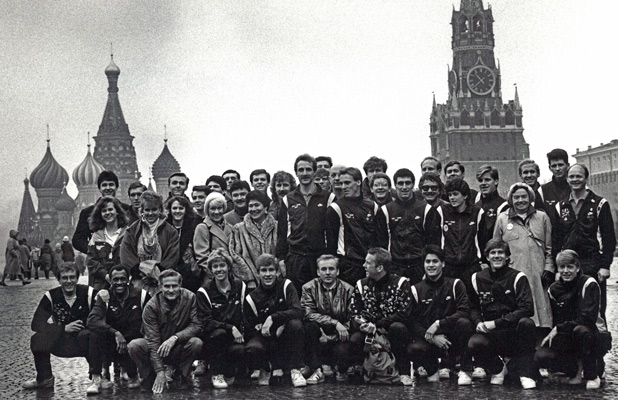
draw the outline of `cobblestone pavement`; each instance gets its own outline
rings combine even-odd
[[[192,389],[183,391],[172,391],[159,395],[126,389],[125,384],[115,385],[114,389],[91,398],[104,399],[167,399],[174,400],[204,397],[218,399],[245,399],[300,398],[304,399],[357,398],[377,399],[381,397],[427,399],[435,400],[443,398],[458,399],[551,399],[618,399],[617,371],[618,367],[618,355],[616,349],[606,356],[606,385],[600,390],[592,392],[580,387],[570,388],[559,384],[556,379],[546,380],[539,389],[526,391],[521,389],[518,382],[500,387],[490,387],[489,383],[475,381],[472,387],[459,388],[454,380],[433,384],[422,381],[411,387],[368,386],[360,383],[328,383],[296,389],[288,382],[268,387],[257,387],[248,382],[240,382],[231,389],[219,390],[212,388],[209,378],[195,379]],[[52,365],[56,381],[55,390],[25,391],[21,389],[21,382],[34,376],[34,367],[32,355],[29,349],[30,325],[33,313],[44,291],[56,286],[56,280],[40,279],[25,287],[18,281],[7,281],[8,287],[0,287],[0,384],[0,399],[75,399],[86,398],[85,391],[88,385],[87,364],[83,358],[63,359],[52,357]],[[618,337],[618,266],[615,261],[608,293],[608,317],[614,338]]]

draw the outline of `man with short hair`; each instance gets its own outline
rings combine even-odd
[[[427,372],[429,382],[437,382],[441,377],[448,378],[454,369],[457,356],[461,357],[461,366],[458,378],[458,385],[471,385],[472,360],[467,351],[467,344],[474,331],[470,318],[470,312],[466,287],[460,279],[446,277],[443,272],[445,264],[445,253],[439,246],[429,245],[422,250],[425,275],[423,279],[411,287],[412,295],[410,322],[414,343],[408,346],[408,353],[416,368],[421,365]],[[446,368],[439,369],[439,357],[449,361]]]
[[[340,164],[332,166],[329,171],[329,176],[330,184],[332,192],[337,200],[343,198],[343,191],[341,186],[340,175],[341,170],[345,169],[346,167]]]
[[[313,182],[316,165],[315,159],[306,153],[295,158],[294,169],[299,182],[298,187],[283,197],[278,216],[277,241],[276,254],[286,271],[286,275],[294,284],[298,292],[302,290],[302,286],[316,276],[316,259],[325,252],[326,248],[325,236],[327,208],[334,199],[334,195],[324,190]]]
[[[363,167],[366,177],[362,183],[362,191],[363,197],[368,198],[372,197],[371,185],[370,185],[373,175],[379,173],[386,173],[388,166],[385,160],[377,157],[376,156],[372,156],[364,163]]]
[[[569,165],[568,155],[566,151],[557,147],[548,153],[547,152],[547,157],[549,168],[552,173],[552,179],[541,186],[541,193],[545,203],[545,209],[548,210],[552,224],[555,224],[557,216],[551,211],[555,209],[556,204],[568,198],[571,191],[571,189],[567,181],[567,172]]]
[[[538,179],[540,176],[540,169],[538,164],[534,160],[530,159],[523,159],[518,165],[518,172],[521,182],[525,183],[530,186],[533,190],[535,194],[535,199],[530,199],[533,200],[535,209],[541,210],[545,211],[545,206],[541,192],[541,186],[538,181]]]
[[[131,183],[128,189],[128,195],[130,202],[130,207],[126,213],[126,217],[128,218],[127,225],[128,227],[134,222],[140,219],[140,213],[141,201],[140,203],[141,194],[145,192],[148,189],[145,185],[138,181]]]
[[[181,287],[182,283],[182,276],[174,270],[169,269],[162,272],[159,276],[159,285],[160,289],[146,305],[142,314],[144,338],[133,339],[127,347],[131,358],[136,364],[143,380],[142,384],[144,388],[152,387],[153,394],[162,393],[168,384],[165,365],[176,368],[173,374],[179,388],[185,388],[192,363],[200,355],[203,343],[197,336],[202,328],[198,316],[196,298],[195,294],[188,290]]]
[[[212,191],[205,185],[197,185],[192,187],[192,195],[193,205],[196,213],[202,220],[206,216],[204,208],[205,200],[208,195]]]
[[[233,226],[243,221],[244,216],[248,213],[248,207],[246,199],[247,194],[250,192],[250,185],[245,181],[235,181],[231,186],[229,191],[233,202],[233,209],[224,214],[224,218],[227,223]]]
[[[350,284],[354,284],[365,275],[363,267],[364,259],[368,249],[375,246],[377,242],[376,233],[375,216],[379,208],[377,204],[371,200],[363,198],[361,193],[362,179],[361,172],[356,168],[351,167],[342,170],[340,176],[344,197],[330,204],[326,213],[326,225],[327,253],[339,256],[340,260],[340,278]]]
[[[330,179],[330,175],[329,171],[323,168],[318,168],[314,176],[314,182],[318,185],[324,190],[331,192],[332,188],[331,189]]]
[[[339,273],[337,256],[329,255],[322,255],[317,260],[317,277],[303,285],[302,291],[301,304],[305,314],[305,322],[304,326],[306,338],[307,365],[314,371],[307,380],[307,384],[315,384],[323,382],[326,376],[333,376],[332,366],[337,365],[336,381],[344,381],[348,378],[346,372],[350,364],[351,348],[349,341],[349,333],[351,317],[350,306],[354,291],[353,287],[337,278]]]
[[[256,261],[259,278],[259,283],[255,290],[246,296],[243,309],[245,334],[247,344],[245,350],[250,370],[259,369],[258,385],[267,386],[271,377],[272,366],[284,368],[289,367],[294,387],[306,386],[306,381],[300,371],[302,364],[302,351],[304,343],[304,332],[301,320],[303,315],[297,292],[290,280],[277,278],[280,273],[279,264],[274,256],[267,254],[261,254]]]
[[[332,158],[328,156],[318,156],[317,158],[316,156],[317,169],[323,168],[324,169],[328,171],[329,171],[333,164]]]
[[[232,169],[228,169],[221,175],[224,179],[226,181],[227,189],[227,197],[231,199],[231,192],[230,190],[233,183],[240,180],[240,175],[238,171]],[[228,209],[230,209],[234,206],[232,204],[232,207],[228,207]]]
[[[479,231],[479,248],[483,251],[487,242],[492,238],[495,225],[498,214],[509,208],[507,201],[499,195],[498,191],[499,177],[499,173],[497,169],[489,165],[483,165],[478,170],[476,174],[476,178],[479,184],[480,196],[477,197],[477,204],[483,209],[485,222],[483,229]]]
[[[582,272],[596,279],[601,289],[601,316],[605,318],[607,295],[607,280],[610,276],[610,269],[616,247],[616,238],[614,224],[610,206],[607,200],[587,188],[587,182],[589,175],[588,168],[582,164],[574,164],[567,169],[567,182],[571,190],[568,198],[558,202],[555,207],[558,218],[552,232],[554,244],[552,248],[557,252],[568,249],[576,251],[579,256]]]
[[[442,182],[438,173],[434,172],[425,172],[421,177],[419,181],[419,185],[420,193],[427,204],[428,204],[434,208],[436,208],[442,205],[448,204],[449,203],[441,198],[444,187],[444,185]]]
[[[185,173],[179,172],[175,172],[168,177],[169,198],[176,196],[185,196],[185,193],[189,186],[189,179]]]
[[[258,190],[263,192],[268,195],[267,191],[271,178],[270,174],[264,169],[257,169],[252,171],[250,175],[250,183],[254,190]]]
[[[458,177],[465,180],[465,168],[463,164],[459,161],[455,160],[451,160],[446,164],[444,168],[445,180],[447,181],[450,179]],[[470,200],[474,202],[478,194],[476,190],[470,187]],[[445,192],[442,195],[442,199],[448,202],[448,197]]]
[[[87,327],[99,336],[99,346],[91,347],[91,355],[94,365],[94,370],[91,370],[93,382],[87,389],[87,394],[97,394],[103,387],[103,383],[107,380],[101,378],[101,366],[105,354],[109,361],[117,362],[129,376],[128,388],[138,388],[140,383],[137,373],[137,366],[131,359],[127,351],[127,346],[132,340],[143,337],[141,332],[142,318],[142,312],[145,305],[150,299],[150,295],[144,290],[135,288],[130,282],[130,273],[128,267],[121,265],[111,267],[109,274],[111,282],[111,286],[107,296],[98,296],[87,321]]]
[[[88,254],[88,244],[93,232],[90,230],[88,220],[94,208],[94,204],[83,209],[80,213],[78,221],[72,239],[73,248],[85,254]],[[97,179],[98,188],[102,196],[110,196],[115,197],[117,190],[119,187],[118,178],[114,172],[105,170],[100,173]],[[126,213],[130,208],[129,205],[122,203],[122,206]]]
[[[211,175],[206,181],[205,185],[206,185],[208,189],[212,192],[217,192],[222,194],[225,196],[227,209],[229,210],[233,209],[233,202],[227,191],[228,188],[226,180],[221,176],[215,175]]]
[[[353,318],[353,332],[350,339],[357,354],[362,354],[362,349],[367,335],[374,335],[378,329],[385,333],[391,344],[402,383],[411,384],[410,369],[410,362],[405,349],[412,339],[406,324],[408,323],[411,300],[410,284],[408,279],[389,272],[391,260],[390,254],[387,250],[377,247],[373,247],[368,250],[364,261],[365,277],[355,282],[355,288],[351,306],[351,310]]]
[[[442,167],[441,163],[436,157],[430,156],[428,156],[423,159],[421,163],[421,170],[422,174],[429,172],[437,173],[439,177],[440,173],[441,175]]]
[[[36,378],[23,383],[22,388],[27,389],[54,388],[55,378],[52,373],[50,355],[53,354],[58,357],[86,357],[89,363],[91,373],[95,370],[96,366],[92,359],[89,349],[92,333],[86,329],[86,320],[94,302],[96,293],[93,288],[86,285],[78,284],[79,272],[73,261],[59,265],[57,278],[60,286],[47,291],[41,299],[35,311],[31,326],[35,333],[31,338],[30,345],[34,358],[35,366],[37,373]]]
[[[376,202],[380,207],[389,203],[393,200],[393,196],[391,194],[392,186],[390,177],[384,173],[379,172],[374,174],[369,181],[369,185],[371,194],[370,198]]]

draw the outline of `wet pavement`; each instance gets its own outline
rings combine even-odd
[[[207,397],[213,399],[242,399],[246,398],[271,400],[275,398],[324,399],[347,399],[356,398],[377,399],[386,397],[394,399],[406,398],[423,399],[515,399],[618,399],[618,351],[614,348],[606,357],[606,381],[604,387],[596,391],[587,391],[582,387],[568,387],[554,378],[545,381],[535,390],[522,391],[518,382],[507,383],[502,387],[491,387],[487,381],[475,381],[471,387],[458,387],[454,378],[449,381],[442,381],[438,384],[430,384],[423,380],[410,387],[392,386],[369,386],[359,382],[338,383],[332,382],[301,388],[293,388],[289,381],[269,387],[258,387],[247,381],[240,381],[229,389],[219,390],[213,388],[208,377],[195,379],[190,390],[172,391],[159,395],[126,389],[126,383],[116,384],[114,389],[89,398],[104,399],[166,399],[175,400]],[[44,291],[58,285],[55,280],[40,279],[25,287],[18,281],[7,281],[8,287],[0,287],[0,395],[0,399],[73,399],[86,398],[85,391],[89,383],[85,358],[64,359],[52,357],[52,365],[56,381],[54,390],[25,391],[21,389],[21,382],[34,376],[34,365],[28,342],[31,335],[30,324],[33,313]],[[610,284],[608,288],[608,320],[614,339],[618,336],[618,264],[614,262]]]

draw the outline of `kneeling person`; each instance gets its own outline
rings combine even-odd
[[[429,382],[437,382],[441,376],[450,372],[455,365],[456,357],[461,356],[461,367],[458,380],[458,385],[470,385],[472,381],[470,374],[472,370],[471,358],[467,353],[467,344],[474,331],[470,318],[470,310],[465,285],[460,279],[445,277],[443,273],[445,256],[444,252],[439,246],[429,245],[422,251],[422,258],[424,262],[425,278],[411,288],[412,294],[411,315],[410,320],[414,342],[407,347],[408,353],[415,367],[422,366],[427,372]],[[450,359],[449,366],[445,371],[439,369],[439,357]],[[411,379],[403,384],[413,384]]]

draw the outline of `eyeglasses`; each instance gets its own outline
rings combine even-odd
[[[423,191],[438,191],[439,189],[439,187],[437,186],[422,186],[421,189]]]

